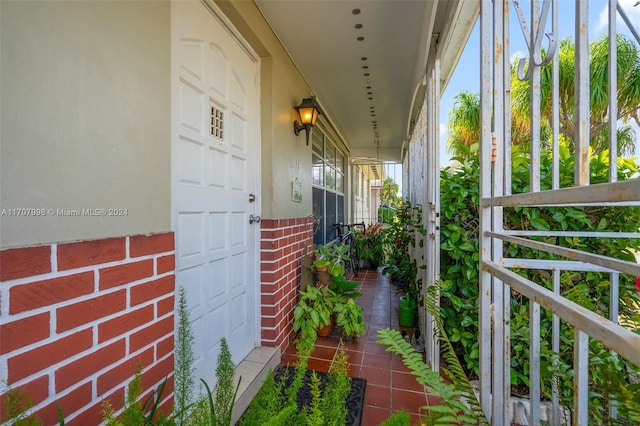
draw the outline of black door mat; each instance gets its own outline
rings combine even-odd
[[[360,426],[361,424],[364,405],[364,396],[366,385],[366,380],[361,378],[351,377],[351,389],[346,401],[347,410],[348,412],[345,426]],[[298,406],[301,410],[304,406],[309,406],[311,402],[310,383],[312,370],[307,370],[302,387],[299,392],[297,400]],[[290,385],[293,378],[295,367],[280,365],[274,371],[274,376],[277,382],[284,373],[289,378],[285,383],[285,387]],[[316,372],[321,384],[320,384],[322,390],[324,388],[329,374],[322,372]]]

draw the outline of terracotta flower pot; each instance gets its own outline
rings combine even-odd
[[[318,336],[325,337],[330,335],[332,331],[333,326],[330,322],[329,324],[319,329],[318,330],[317,332]]]

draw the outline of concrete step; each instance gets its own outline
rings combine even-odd
[[[235,424],[246,410],[254,396],[255,396],[267,375],[269,370],[273,370],[279,365],[281,358],[280,349],[271,347],[257,347],[236,367],[235,376],[235,383],[241,377],[240,385],[234,408],[232,419],[232,424]]]

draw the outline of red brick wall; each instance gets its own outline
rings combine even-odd
[[[266,220],[261,221],[261,333],[262,345],[266,346],[279,347],[284,350],[293,336],[293,310],[297,301],[297,292],[300,280],[301,270],[301,258],[312,251],[313,245],[313,217],[305,217],[296,219]]]
[[[168,377],[163,406],[169,408],[172,403],[173,380],[175,251],[172,232],[147,236],[134,236],[2,250],[0,254],[0,372],[2,403],[7,390],[6,381],[15,389],[23,389],[35,405],[34,410],[46,425],[58,424],[57,403],[61,405],[68,426],[99,424],[102,418],[102,402],[108,399],[117,411],[121,407],[127,385],[139,364],[143,367],[142,376],[143,393],[147,394]]]

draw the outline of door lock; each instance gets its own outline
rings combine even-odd
[[[255,222],[260,223],[261,219],[261,217],[259,215],[255,216],[252,214],[249,217],[249,223],[252,224]]]
[[[249,195],[249,202],[251,203],[255,202],[256,198],[255,194],[251,193]]]

